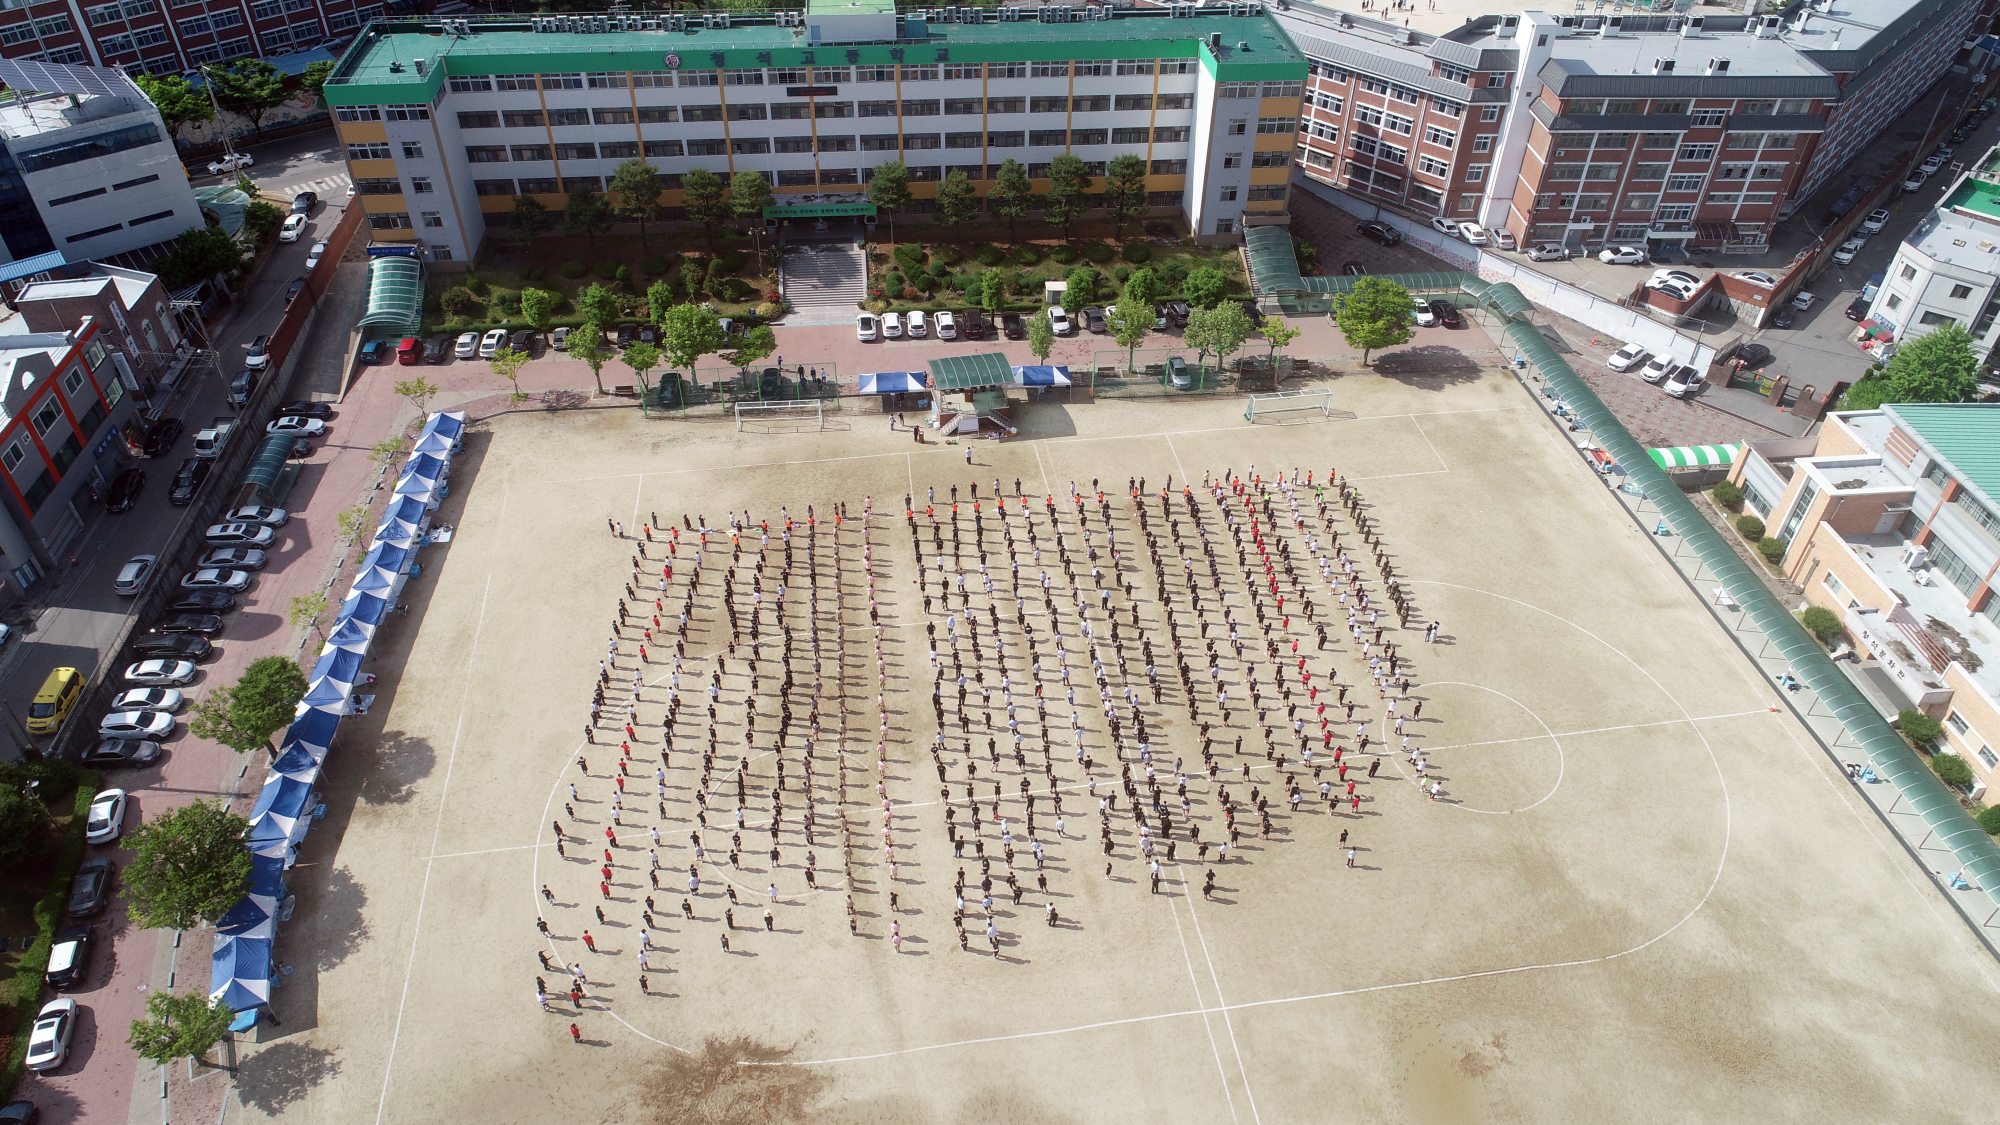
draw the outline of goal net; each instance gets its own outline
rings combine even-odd
[[[1327,417],[1331,416],[1331,387],[1320,387],[1249,395],[1244,415],[1246,421],[1254,422],[1269,415],[1304,410],[1317,410]]]
[[[823,429],[824,407],[820,400],[767,403],[738,402],[734,406],[737,430],[741,433],[746,423],[759,424],[790,430]]]

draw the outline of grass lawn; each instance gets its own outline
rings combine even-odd
[[[83,834],[88,806],[100,787],[100,776],[93,772],[79,771],[75,788],[53,795],[49,810],[54,823],[47,852],[20,865],[18,869],[0,874],[0,937],[6,940],[6,950],[0,954],[0,1044],[4,1044],[4,1069],[0,1071],[0,1091],[9,1098],[20,1078],[33,1021],[43,1002],[45,971],[54,932],[64,924],[69,887],[84,852]]]

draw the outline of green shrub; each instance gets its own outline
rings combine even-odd
[[[1802,626],[1823,644],[1828,644],[1841,635],[1842,627],[1840,618],[1830,610],[1820,606],[1810,606],[1797,615]]]
[[[547,277],[548,271],[545,267],[534,267],[527,270],[523,271],[522,276],[524,280],[531,281],[539,281]]]
[[[1743,500],[1743,493],[1740,487],[1726,480],[1714,486],[1710,491],[1711,496],[1718,505],[1729,510],[1738,510]]]
[[[619,264],[614,273],[614,279],[621,284],[629,286],[632,280],[633,272],[629,265]]]
[[[488,289],[488,285],[485,279],[474,273],[466,273],[464,281],[465,287],[475,294],[484,296]]]
[[[1128,280],[1132,272],[1129,266],[1121,265],[1114,268],[1112,274],[1115,280],[1121,285]]]
[[[1991,835],[2000,835],[2000,806],[1982,809],[1977,815],[1976,819],[1982,829],[1987,831]]]
[[[1086,260],[1094,264],[1100,265],[1109,264],[1117,255],[1117,251],[1111,246],[1105,243],[1093,241],[1080,247],[1081,253]]]
[[[614,278],[619,267],[618,263],[608,259],[597,262],[594,271],[597,277],[604,280],[610,280]]]
[[[756,292],[755,287],[742,278],[732,277],[724,280],[723,285],[725,299],[732,302],[741,302]]]
[[[1152,256],[1150,247],[1142,243],[1128,243],[1122,248],[1120,255],[1125,262],[1137,265],[1149,262]]]
[[[1022,245],[1014,248],[1012,252],[1013,259],[1021,266],[1033,266],[1041,262],[1042,256],[1038,248],[1031,245]]]
[[[946,245],[938,248],[935,252],[934,257],[938,262],[948,266],[956,266],[964,261],[964,254],[958,247],[951,245]]]
[[[1081,252],[1074,246],[1067,244],[1060,244],[1049,251],[1049,258],[1059,264],[1066,265],[1074,264],[1082,258]]]
[[[1953,753],[1940,753],[1933,756],[1931,760],[1932,767],[1941,780],[1954,787],[1964,787],[1972,784],[1974,780],[1974,773],[1964,759]]]
[[[1733,522],[1733,526],[1744,539],[1754,543],[1763,539],[1766,528],[1762,520],[1753,515],[1746,514],[1736,518]]]
[[[898,294],[905,288],[907,283],[903,274],[898,271],[892,270],[883,278],[883,289],[890,294]]]
[[[568,260],[561,264],[558,271],[562,277],[574,280],[584,277],[587,272],[587,268],[584,263],[576,260]]]
[[[1936,742],[1943,734],[1943,728],[1941,723],[1920,711],[1906,708],[1899,713],[1895,724],[1904,736],[1916,745],[1925,746]]]
[[[910,244],[896,244],[893,253],[894,260],[906,275],[921,272],[929,259],[920,244]]]
[[[998,266],[1004,262],[1006,256],[1004,251],[990,243],[985,243],[978,247],[974,255],[980,264],[990,267]]]
[[[439,304],[442,311],[452,317],[469,316],[480,304],[475,294],[466,286],[455,286],[444,291],[440,297]]]
[[[1776,564],[1783,558],[1788,546],[1788,541],[1776,538],[1764,538],[1757,543],[1757,550],[1769,563]]]
[[[1178,290],[1184,282],[1190,270],[1185,260],[1180,258],[1172,258],[1157,268],[1156,272],[1163,283],[1171,290]]]
[[[728,250],[719,255],[716,260],[720,267],[723,274],[736,274],[743,268],[747,260],[745,255],[741,251],[733,250]]]
[[[16,765],[25,778],[39,782],[40,786],[37,794],[43,802],[52,804],[78,786],[83,771],[71,762],[55,758],[24,759]]]
[[[520,296],[518,291],[506,289],[494,289],[488,297],[489,315],[497,319],[513,318],[518,315]]]
[[[645,259],[641,264],[642,271],[648,275],[656,277],[663,276],[671,271],[671,263],[666,257],[654,256]]]

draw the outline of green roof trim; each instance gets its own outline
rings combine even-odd
[[[1939,206],[1942,210],[1961,209],[1991,219],[2000,219],[2000,183],[1974,176],[1967,176],[1961,183]]]
[[[1010,386],[1014,383],[1011,362],[1005,354],[996,352],[961,356],[953,356],[926,361],[932,387],[938,391],[960,391],[1002,386]]]
[[[1883,412],[1907,428],[1949,464],[1955,475],[1978,491],[1986,503],[2000,506],[2000,403],[1963,403],[1959,404],[1884,404]]]
[[[290,434],[271,434],[266,436],[246,471],[241,483],[256,487],[261,491],[268,491],[277,483],[289,459],[297,438]]]
[[[413,335],[420,325],[423,294],[422,264],[416,258],[404,256],[385,256],[371,259],[368,280],[368,297],[366,311],[358,323],[363,326],[393,330],[395,334]],[[376,332],[375,337],[392,334],[388,332]]]

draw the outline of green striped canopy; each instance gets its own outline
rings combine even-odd
[[[1726,466],[1734,463],[1742,450],[1742,445],[1705,445],[1690,447],[1665,447],[1648,449],[1649,454],[1657,466],[1663,469],[1683,467],[1713,467]]]

